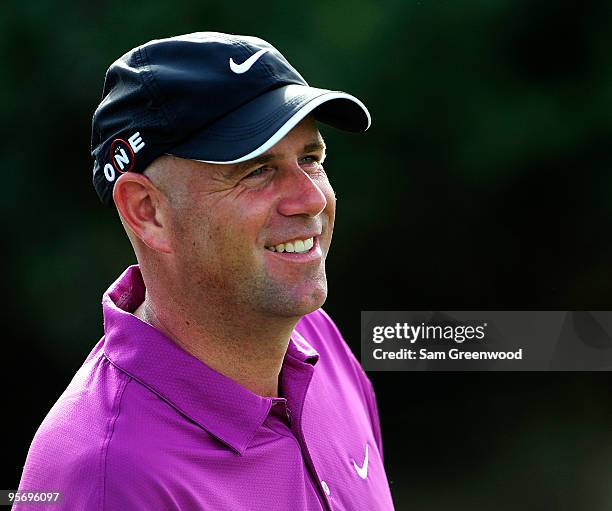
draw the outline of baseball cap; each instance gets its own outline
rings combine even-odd
[[[280,140],[307,115],[312,114],[318,121],[346,131],[359,132],[367,130],[371,123],[369,111],[358,99],[344,92],[311,87],[275,47],[260,38],[212,32],[200,32],[163,39],[154,40],[130,50],[111,65],[106,74],[102,99],[93,116],[92,125],[91,153],[94,159],[93,182],[102,203],[113,205],[112,188],[120,174],[128,171],[141,172],[155,159],[164,154],[210,163],[229,164],[245,161],[265,152]]]

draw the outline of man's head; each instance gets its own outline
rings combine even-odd
[[[308,116],[261,157],[243,163],[227,165],[208,164],[166,155],[155,161],[143,174],[125,173],[117,181],[114,191],[115,203],[142,265],[158,268],[176,284],[174,292],[186,303],[206,303],[210,306],[252,311],[260,315],[292,317],[304,315],[321,306],[326,296],[325,260],[331,241],[335,212],[335,196],[322,165],[325,157],[325,145],[313,119]]]
[[[349,131],[364,131],[370,126],[369,112],[359,100],[343,92],[312,88],[273,46],[258,38],[212,33],[196,33],[147,43],[126,53],[107,71],[102,102],[94,114],[92,132],[92,154],[94,158],[94,185],[103,203],[116,206],[133,245],[145,277],[154,274],[172,296],[186,303],[203,303],[276,316],[301,316],[319,307],[326,297],[325,259],[332,236],[336,199],[322,166],[326,150],[315,120]]]

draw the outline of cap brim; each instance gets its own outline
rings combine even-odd
[[[169,150],[168,153],[180,157],[208,163],[225,164],[239,163],[256,157],[264,153],[279,141],[304,118],[311,113],[319,121],[342,130],[354,132],[362,132],[368,129],[371,123],[370,115],[364,104],[356,98],[346,93],[293,84],[283,86],[265,93]]]

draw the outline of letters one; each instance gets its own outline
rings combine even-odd
[[[122,171],[126,166],[130,164],[130,156],[123,147],[119,147],[119,151],[113,155],[114,160]],[[139,132],[134,132],[128,139],[129,146],[134,154],[140,151],[145,145],[145,144]],[[104,175],[108,181],[114,181],[116,174],[114,165],[107,163],[104,167]],[[126,143],[120,139],[116,139],[111,147],[111,149],[116,142]]]

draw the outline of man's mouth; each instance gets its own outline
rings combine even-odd
[[[273,252],[303,253],[307,252],[313,248],[314,244],[314,239],[315,238],[311,237],[306,239],[296,239],[292,240],[272,246],[266,246],[265,248]]]

